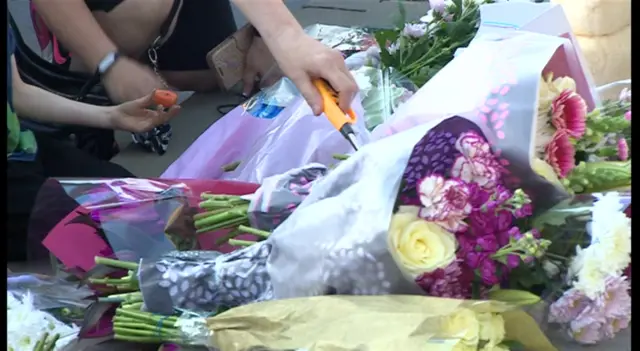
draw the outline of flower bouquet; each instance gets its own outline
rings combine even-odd
[[[493,0],[454,0],[442,1],[430,0],[431,10],[418,23],[405,23],[404,7],[400,6],[401,24],[398,28],[391,30],[379,30],[375,32],[375,38],[380,49],[379,54],[382,67],[394,69],[420,87],[426,83],[447,64],[452,60],[457,49],[466,47],[474,37],[479,26],[480,20],[479,5],[493,3]]]
[[[549,323],[558,325],[560,330],[573,340],[583,344],[595,344],[615,337],[617,333],[628,327],[631,319],[630,275],[631,253],[631,220],[625,212],[631,201],[630,194],[611,192],[606,194],[580,195],[562,202],[549,211],[535,218],[532,223],[541,232],[541,237],[549,243],[546,254],[540,259],[526,266],[522,266],[513,271],[513,278],[510,282],[512,288],[524,289],[538,293],[545,299],[547,308],[541,316],[540,323],[545,326]]]
[[[513,308],[537,303],[540,298],[526,291],[502,290],[500,286],[515,268],[543,256],[548,244],[523,223],[534,211],[533,204],[521,189],[506,187],[502,180],[508,172],[507,159],[497,156],[475,123],[459,117],[453,117],[440,123],[421,127],[367,146],[343,162],[335,169],[313,183],[313,189],[295,211],[264,240],[229,254],[213,255],[192,251],[165,255],[157,259],[142,259],[129,276],[140,291],[133,306],[122,306],[114,321],[119,339],[145,335],[147,341],[165,338],[176,343],[183,333],[194,336],[186,339],[207,343],[211,329],[220,338],[228,327],[215,321],[243,319],[246,323],[255,323],[245,312],[251,309],[251,315],[287,313],[264,302],[276,299],[324,295],[370,295],[407,294],[459,299],[450,302],[456,306],[467,303],[461,299],[492,299],[496,305],[506,304]],[[470,315],[456,322],[458,328],[471,330],[468,339],[436,331],[449,325],[445,316],[458,316],[455,307],[424,325],[434,328],[423,342],[445,339],[446,350],[464,346],[473,349],[509,349],[512,339],[498,331],[492,336],[474,336],[475,321],[493,321],[498,326],[506,316],[497,310],[488,310],[486,315]],[[212,344],[220,346],[232,341],[246,346],[291,347],[297,342],[299,348],[314,342],[345,342],[335,336],[304,340],[288,336],[285,344],[275,329],[268,342],[258,343],[244,334],[229,334],[229,340],[219,339]],[[167,330],[159,335],[148,329],[156,320],[125,312],[129,307],[166,316]],[[201,314],[229,310],[206,321],[201,318],[178,318],[182,311]],[[284,322],[281,317],[282,328],[307,327],[313,323]],[[425,306],[443,303],[447,300],[424,299]],[[367,301],[362,299],[336,296],[335,301]],[[131,325],[135,315],[140,332],[133,333]]]
[[[605,101],[603,105],[589,112],[585,101],[576,91],[576,83],[569,77],[554,78],[552,73],[548,73],[540,82],[540,97],[538,103],[537,130],[535,139],[536,159],[533,163],[537,172],[549,180],[564,187],[572,193],[590,193],[631,187],[631,162],[629,146],[631,142],[631,114],[630,91],[624,91],[618,101]]]
[[[16,274],[10,273],[7,279],[7,350],[15,351],[26,350],[40,351],[59,350],[74,340],[78,333],[80,328],[73,324],[82,320],[82,313],[86,307],[90,305],[93,293],[90,289],[80,288],[75,284],[59,279],[40,275],[28,274]]]

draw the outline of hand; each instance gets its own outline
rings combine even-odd
[[[162,106],[154,106],[153,98],[155,91],[141,98],[115,106],[109,107],[108,118],[110,126],[114,129],[123,130],[133,132],[146,132],[154,127],[165,123],[172,118],[178,113],[180,106],[176,105],[173,106],[166,112]]]
[[[166,89],[160,78],[148,67],[136,61],[126,57],[120,57],[102,79],[110,98],[116,103],[121,103],[138,99],[144,97],[151,91],[155,89]]]
[[[267,73],[274,66],[275,62],[268,48],[261,37],[254,37],[251,45],[247,53],[243,74],[243,95],[248,97],[252,93],[259,78],[264,78]],[[280,77],[275,78],[279,79]]]
[[[313,78],[323,78],[339,93],[339,107],[345,111],[349,109],[352,101],[358,89],[357,84],[345,65],[343,57],[339,51],[331,49],[303,32],[298,30],[282,33],[270,47],[277,62],[285,75],[289,77],[297,87],[316,115],[322,114],[323,108],[323,102],[319,92],[312,82]]]

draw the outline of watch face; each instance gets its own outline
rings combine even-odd
[[[99,63],[98,67],[98,71],[100,74],[104,74],[111,66],[115,62],[116,56],[114,52],[107,54],[103,60]]]

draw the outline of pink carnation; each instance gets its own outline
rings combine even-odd
[[[558,130],[553,137],[552,141],[547,146],[545,152],[546,156],[545,157],[546,161],[552,166],[557,175],[564,179],[575,167],[575,149],[566,131]]]
[[[552,103],[552,114],[551,123],[559,130],[564,130],[571,136],[575,138],[580,138],[586,133],[586,124],[587,106],[585,100],[578,94],[568,89],[563,91],[556,97]]]
[[[493,157],[491,153],[491,149],[489,143],[481,136],[474,132],[468,132],[462,134],[457,140],[455,144],[455,148],[460,152],[467,158],[488,157]]]
[[[500,178],[500,165],[494,160],[490,158],[479,158],[470,159],[460,155],[455,161],[451,169],[452,176],[457,177],[468,183],[476,183],[486,189],[492,189],[497,185]]]
[[[420,212],[420,216],[426,220],[438,222],[446,228],[454,232],[461,230],[466,226],[463,221],[473,209],[470,203],[471,192],[468,185],[458,179],[446,179],[437,175],[430,175],[419,181],[417,189],[418,189],[419,197],[423,207]]]
[[[458,178],[468,183],[476,183],[486,189],[493,189],[498,183],[500,176],[501,167],[491,152],[490,146],[483,137],[474,132],[468,132],[462,134],[456,141],[455,147],[462,155],[457,158],[454,163],[451,170],[451,175]]]
[[[629,121],[631,121],[632,116],[631,115],[631,110],[627,111],[624,115],[625,119]]]
[[[568,324],[570,335],[577,341],[584,344],[594,344],[606,338],[613,338],[619,331],[628,327],[631,319],[631,298],[629,294],[629,284],[624,277],[608,277],[605,283],[606,291],[594,300],[588,298],[580,291],[574,288],[565,292],[563,296],[552,304],[550,310],[549,321],[555,323]]]

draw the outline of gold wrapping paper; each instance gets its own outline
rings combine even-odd
[[[381,296],[338,296],[334,295],[271,301],[238,307],[208,319],[209,329],[213,331],[211,345],[225,351],[274,350],[334,351],[388,351],[392,350],[413,351],[440,351],[459,350],[456,346],[465,330],[460,330],[454,335],[446,335],[442,329],[444,318],[465,307],[476,312],[487,312],[502,313],[505,322],[506,334],[505,340],[517,341],[531,351],[557,351],[534,321],[527,313],[499,302],[446,299],[420,296],[391,295]]]

